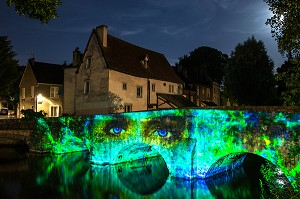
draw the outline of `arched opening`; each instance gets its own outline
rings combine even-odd
[[[14,162],[25,159],[26,157],[26,155],[29,150],[29,148],[25,141],[21,140],[12,139],[6,138],[5,144],[1,144],[0,149],[0,162],[3,163]]]
[[[130,144],[122,148],[119,152],[117,156],[117,157],[114,158],[114,163],[130,162],[137,160],[145,159],[153,157],[160,156],[161,154],[151,146],[147,144],[143,143],[133,143],[135,144]]]
[[[212,194],[218,197],[240,198],[245,196],[248,198],[291,198],[295,193],[293,188],[287,177],[284,174],[278,167],[270,161],[258,155],[251,153],[231,153],[219,159],[212,165],[208,171],[206,181],[207,186]]]
[[[153,147],[143,143],[138,143],[125,146],[118,154],[117,158],[119,163],[116,165],[118,178],[127,188],[136,193],[143,195],[151,194],[159,190],[166,182],[169,176],[169,170],[164,159],[160,153],[153,148]]]

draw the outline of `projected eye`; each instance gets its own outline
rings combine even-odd
[[[160,137],[169,138],[172,136],[172,133],[170,132],[166,129],[157,129],[154,133],[154,135],[159,135]]]
[[[120,127],[112,127],[109,131],[110,133],[118,135],[126,131],[122,128]]]

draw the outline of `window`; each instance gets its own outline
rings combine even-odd
[[[85,80],[84,83],[84,95],[88,95],[90,92],[90,80]]]
[[[24,99],[25,99],[25,88],[22,88],[21,93],[21,98]]]
[[[50,117],[58,117],[59,115],[59,106],[50,106]]]
[[[86,69],[89,69],[91,65],[91,59],[93,58],[89,57],[88,56],[86,63]]]
[[[137,86],[137,98],[142,98],[142,86]]]
[[[152,84],[151,89],[152,87],[152,92],[155,92],[156,88],[155,89],[155,84]]]
[[[59,93],[59,87],[50,87],[50,98],[59,98],[58,91]]]
[[[177,92],[178,94],[182,94],[182,86],[180,84],[177,88]]]
[[[123,90],[127,90],[127,83],[122,82],[124,83],[122,83],[122,88]]]
[[[169,85],[169,93],[174,93],[174,85]]]
[[[31,98],[35,97],[34,96],[34,86],[31,86]]]
[[[210,97],[210,90],[211,89],[207,88],[207,97],[211,98]]]
[[[131,112],[132,110],[132,105],[124,105],[124,112]]]

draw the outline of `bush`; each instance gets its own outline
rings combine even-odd
[[[35,112],[31,109],[29,109],[23,110],[25,109],[21,110],[21,114],[22,113],[24,117],[22,118],[29,120],[38,118],[42,118],[46,117],[47,113],[46,114],[44,110],[38,111],[40,112]]]

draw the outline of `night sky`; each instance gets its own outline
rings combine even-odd
[[[109,34],[129,42],[164,54],[172,66],[179,58],[201,46],[207,46],[215,48],[229,55],[234,50],[235,46],[253,35],[256,39],[264,42],[269,55],[275,63],[275,67],[279,67],[283,63],[284,59],[278,52],[277,44],[271,34],[269,26],[264,24],[271,15],[267,5],[263,0],[125,0],[70,0],[63,1],[63,5],[58,8],[58,18],[51,21],[47,24],[42,24],[38,21],[19,16],[13,9],[6,6],[5,1],[0,1],[0,35],[9,37],[20,64],[25,65],[28,59],[34,55],[37,61],[61,64],[65,61],[69,64],[72,60],[72,52],[77,46],[83,52],[93,28],[99,25],[107,24]]]

